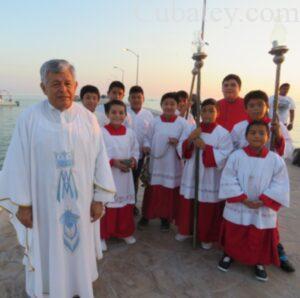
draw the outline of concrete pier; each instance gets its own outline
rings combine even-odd
[[[277,298],[300,297],[300,172],[300,168],[288,165],[291,184],[291,207],[280,211],[279,221],[281,240],[287,252],[297,271],[291,274],[285,273],[279,268],[272,266],[267,267],[269,281],[265,283],[257,281],[254,277],[253,268],[234,263],[227,273],[220,272],[216,267],[222,252],[216,247],[209,251],[205,251],[200,248],[193,251],[190,240],[180,243],[174,239],[176,231],[175,227],[168,233],[159,232],[159,221],[152,221],[146,231],[136,231],[137,244],[129,246],[122,241],[115,240],[108,242],[108,251],[104,253],[104,258],[98,262],[100,277],[94,284],[94,291],[95,297],[108,298],[118,297],[127,298],[139,297],[148,298],[173,297],[195,297],[230,298],[234,297],[243,298],[264,297]],[[8,221],[8,217],[5,211],[0,211],[0,298],[8,298],[27,297],[25,291],[25,282],[24,269],[21,261],[22,257],[22,250],[17,242],[14,230]],[[142,198],[142,191],[139,196],[140,202]]]

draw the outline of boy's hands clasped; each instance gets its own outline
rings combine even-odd
[[[248,208],[253,209],[257,209],[263,206],[264,204],[261,200],[257,200],[251,201],[247,199],[248,200],[243,201],[243,204],[247,206]]]

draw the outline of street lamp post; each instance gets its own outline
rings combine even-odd
[[[124,78],[125,70],[124,69],[117,66],[114,66],[114,69],[117,69],[121,71],[122,75],[122,83],[124,83]]]
[[[140,58],[139,54],[127,48],[126,48],[123,50],[131,53],[136,56],[137,60],[136,76],[136,85],[138,85],[139,79],[139,58]]]

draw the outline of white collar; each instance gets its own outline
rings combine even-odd
[[[49,99],[47,99],[47,103],[49,108],[50,108],[51,111],[56,111],[60,113],[66,112],[67,111],[71,111],[71,109],[73,106],[73,101],[70,107],[69,108],[62,111],[61,111],[56,108],[50,103]]]

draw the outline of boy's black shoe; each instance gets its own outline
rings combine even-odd
[[[135,205],[133,211],[134,216],[138,216],[139,214],[139,210]]]
[[[220,261],[219,262],[219,263],[217,268],[222,271],[225,272],[227,272],[229,268],[233,261],[234,260],[227,255],[225,254],[224,253]]]
[[[138,224],[138,226],[137,224],[139,230],[144,230],[147,226],[149,222],[149,220],[143,217],[139,220]]]
[[[258,281],[262,281],[264,282],[268,280],[267,272],[265,270],[264,266],[260,265],[256,265],[255,268],[255,275],[256,279],[260,280]]]
[[[168,220],[166,219],[161,219],[161,223],[160,230],[163,232],[168,232],[170,229],[170,224]]]
[[[281,261],[283,260],[280,261],[280,266],[282,270],[288,273],[290,273],[295,272],[295,269],[291,262],[288,260]]]

